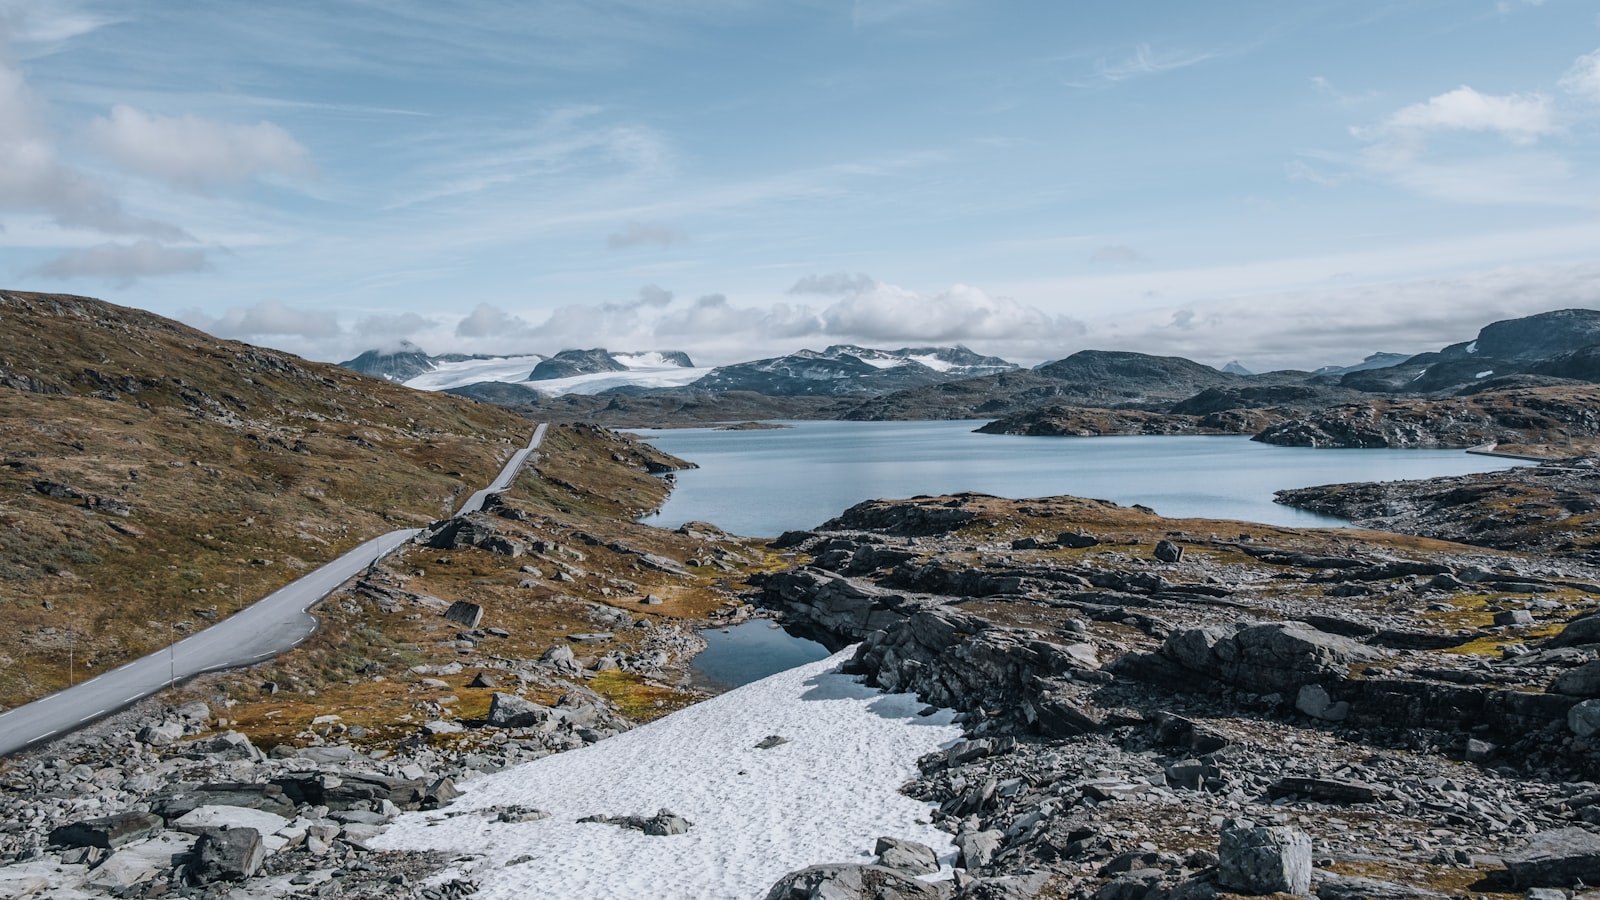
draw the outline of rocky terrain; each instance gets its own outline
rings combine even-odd
[[[476,886],[441,874],[449,860],[434,854],[377,853],[366,844],[400,811],[447,806],[457,784],[483,773],[594,742],[698,700],[702,695],[687,687],[689,660],[705,645],[698,628],[743,620],[752,610],[736,593],[744,573],[766,567],[768,552],[701,524],[666,532],[632,523],[666,496],[661,474],[685,464],[596,428],[555,426],[510,493],[492,496],[482,512],[436,522],[404,548],[319,605],[320,630],[305,644],[267,664],[201,678],[48,746],[0,762],[0,897],[464,897]],[[536,812],[508,807],[496,812],[507,823]]]
[[[82,297],[0,291],[0,418],[6,438],[0,454],[0,602],[8,626],[0,635],[0,706],[17,705],[160,647],[377,535],[439,519],[494,476],[516,448],[526,445],[534,424],[505,410],[437,394],[425,394],[276,351],[219,339],[151,314]]]
[[[1596,528],[1600,523],[1600,459],[1590,456],[1546,462],[1538,466],[1513,468],[1504,471],[1412,481],[1327,485],[1277,492],[1277,502],[1350,520],[1357,526],[1521,552],[1578,559],[1600,564],[1600,546],[1596,542]]]
[[[1191,897],[1282,892],[1340,897],[1555,896],[1600,877],[1596,799],[1600,572],[1582,563],[1367,532],[1302,531],[1199,520],[1163,520],[1140,510],[1066,497],[1015,501],[962,495],[864,503],[814,531],[787,534],[777,543],[797,554],[796,566],[763,579],[760,600],[792,622],[860,645],[853,666],[872,683],[962,710],[969,740],[923,761],[923,775],[906,789],[940,806],[935,821],[955,835],[964,868],[952,886],[885,893],[841,887],[838,896]],[[794,877],[805,884],[865,884],[890,875],[838,866]]]

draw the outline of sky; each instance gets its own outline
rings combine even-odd
[[[884,348],[959,344],[1030,366],[1087,348],[1132,350],[1263,370],[1351,364],[1376,351],[1415,353],[1471,338],[1484,323],[1600,301],[1600,11],[1591,0],[1130,0],[1118,4],[996,0],[290,0],[256,4],[113,0],[0,0],[0,288],[85,294],[173,317],[215,333],[332,362],[407,339],[431,353],[554,353],[565,348],[686,351],[704,366],[850,342]]]

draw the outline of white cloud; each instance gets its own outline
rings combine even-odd
[[[397,339],[408,338],[435,328],[439,325],[439,320],[410,312],[390,315],[370,315],[357,320],[353,330],[354,336],[363,340],[369,338],[387,339],[393,341]]]
[[[524,320],[487,303],[480,303],[456,325],[455,336],[469,338],[506,338],[525,337],[533,334],[533,328]]]
[[[162,116],[119,104],[113,108],[109,117],[96,118],[88,127],[89,139],[104,156],[131,171],[157,178],[187,189],[203,190],[216,185],[235,183],[263,175],[281,175],[302,180],[315,174],[308,149],[283,128],[265,120],[252,125],[222,123],[194,116]]]
[[[61,161],[54,139],[42,123],[42,106],[29,89],[19,68],[7,63],[0,44],[0,210],[43,214],[62,227],[116,235],[138,235],[168,241],[188,239],[182,230],[172,225],[131,215],[104,185]]]
[[[205,254],[201,249],[167,247],[153,240],[143,239],[129,244],[109,243],[71,250],[30,270],[27,274],[63,279],[81,277],[103,278],[125,287],[142,277],[168,274],[203,271],[207,266]]]
[[[1423,134],[1436,131],[1495,132],[1516,144],[1527,144],[1559,130],[1553,115],[1551,99],[1541,94],[1484,95],[1468,86],[1463,86],[1423,102],[1404,107],[1390,116],[1380,128],[1385,132],[1405,134]]]
[[[1484,324],[1563,307],[1600,308],[1600,265],[1513,267],[1453,276],[1296,291],[1266,292],[1136,311],[1090,320],[1078,346],[1182,356],[1215,365],[1236,358],[1255,371],[1351,364],[1376,351],[1415,354],[1473,338]]]
[[[213,317],[199,310],[189,310],[180,314],[179,318],[219,337],[245,339],[263,336],[280,336],[315,340],[339,337],[343,334],[335,312],[329,310],[295,308],[276,300],[269,300],[247,307],[234,307],[219,317]]]
[[[1055,317],[1006,297],[992,297],[974,286],[957,284],[935,294],[925,294],[886,284],[880,284],[842,300],[824,310],[821,315],[826,334],[889,343],[920,342],[1045,339],[1077,332],[1077,323],[1063,317]]]
[[[634,221],[629,223],[622,231],[607,236],[607,247],[613,250],[629,249],[645,245],[654,245],[665,249],[686,240],[686,236],[681,231],[665,226]]]
[[[1571,95],[1591,102],[1600,103],[1600,49],[1578,58],[1560,82],[1560,86]]]

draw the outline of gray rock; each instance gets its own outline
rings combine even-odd
[[[879,857],[878,864],[888,868],[910,872],[914,874],[930,874],[939,871],[937,855],[933,849],[924,844],[891,837],[878,837],[874,851]]]
[[[1587,884],[1600,884],[1600,835],[1580,828],[1572,827],[1541,832],[1530,838],[1528,846],[1522,850],[1505,856],[1504,861],[1514,885],[1519,888],[1538,887],[1567,887],[1580,880]]]
[[[465,601],[454,601],[443,615],[446,620],[460,624],[469,629],[477,628],[481,622],[484,612],[480,605]]]
[[[769,735],[755,745],[755,749],[771,749],[789,742],[789,739],[776,735]]]
[[[1346,701],[1333,701],[1324,686],[1311,684],[1303,686],[1298,693],[1295,707],[1303,713],[1314,718],[1332,722],[1344,721],[1350,714],[1350,704]]]
[[[537,704],[513,694],[497,692],[492,695],[487,721],[490,726],[502,728],[520,728],[541,725],[550,721],[553,714],[551,709]]]
[[[165,721],[147,725],[140,729],[136,736],[137,741],[154,746],[168,746],[185,736],[185,729],[183,723],[176,721]]]
[[[956,837],[954,842],[958,850],[960,865],[969,870],[977,869],[988,864],[1001,847],[1005,836],[1003,832],[991,830],[962,833]]]
[[[1557,635],[1544,642],[1546,647],[1562,647],[1600,643],[1600,614],[1591,614],[1571,620]]]
[[[1600,659],[1582,664],[1565,672],[1554,681],[1548,689],[1551,692],[1581,697],[1600,698]]]
[[[165,791],[151,799],[151,811],[170,822],[197,808],[205,806],[233,806],[257,809],[287,818],[294,817],[296,807],[279,785],[271,784],[228,782],[202,784],[196,788]]]
[[[1280,892],[1302,895],[1309,893],[1312,867],[1311,853],[1312,845],[1309,836],[1296,828],[1285,826],[1250,827],[1225,825],[1221,835],[1219,850],[1218,882],[1224,887],[1250,894],[1265,894]]]
[[[264,759],[264,755],[251,742],[245,734],[230,730],[222,734],[192,742],[184,747],[184,755],[193,759],[209,758],[222,760],[257,761]]]
[[[692,822],[663,808],[653,816],[615,816],[593,815],[576,820],[580,823],[593,823],[606,824],[633,829],[654,836],[667,836],[687,833],[692,826]]]
[[[1579,737],[1586,738],[1594,735],[1600,731],[1600,699],[1589,699],[1577,703],[1568,710],[1567,717],[1567,723],[1570,730]]]
[[[765,900],[948,900],[954,893],[954,885],[948,882],[931,883],[919,881],[892,869],[876,865],[831,864],[808,867],[784,876],[767,892]]]
[[[191,880],[202,885],[220,881],[241,881],[258,874],[265,859],[266,851],[260,832],[250,828],[231,828],[205,831],[196,843],[188,870]]]
[[[503,823],[517,823],[537,821],[549,818],[551,813],[535,808],[517,805],[497,808],[496,820]]]
[[[92,872],[85,882],[87,886],[109,891],[121,891],[154,879],[157,873],[150,861],[130,851],[124,850],[110,855]]]
[[[1182,561],[1184,550],[1180,545],[1167,540],[1159,540],[1154,549],[1154,557],[1159,561],[1167,563],[1177,563]]]
[[[108,850],[153,835],[162,829],[163,821],[159,816],[148,813],[131,811],[101,818],[85,820],[56,828],[49,833],[49,842],[54,845],[70,847],[96,847]]]
[[[1080,532],[1063,532],[1057,536],[1056,542],[1059,546],[1070,549],[1086,549],[1100,544],[1099,538]]]
[[[1323,632],[1305,624],[1291,621],[1250,625],[1236,630],[1223,626],[1209,626],[1172,633],[1163,644],[1160,654],[1186,668],[1238,687],[1260,693],[1276,692],[1297,695],[1300,687],[1312,682],[1345,680],[1351,663],[1379,658],[1382,654],[1352,639]]]
[[[1535,619],[1530,611],[1519,609],[1517,610],[1505,610],[1495,613],[1493,617],[1494,624],[1498,626],[1525,626],[1535,624]]]

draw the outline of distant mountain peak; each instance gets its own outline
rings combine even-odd
[[[1245,367],[1237,360],[1232,360],[1220,369],[1223,373],[1244,376],[1248,376],[1256,374]]]

